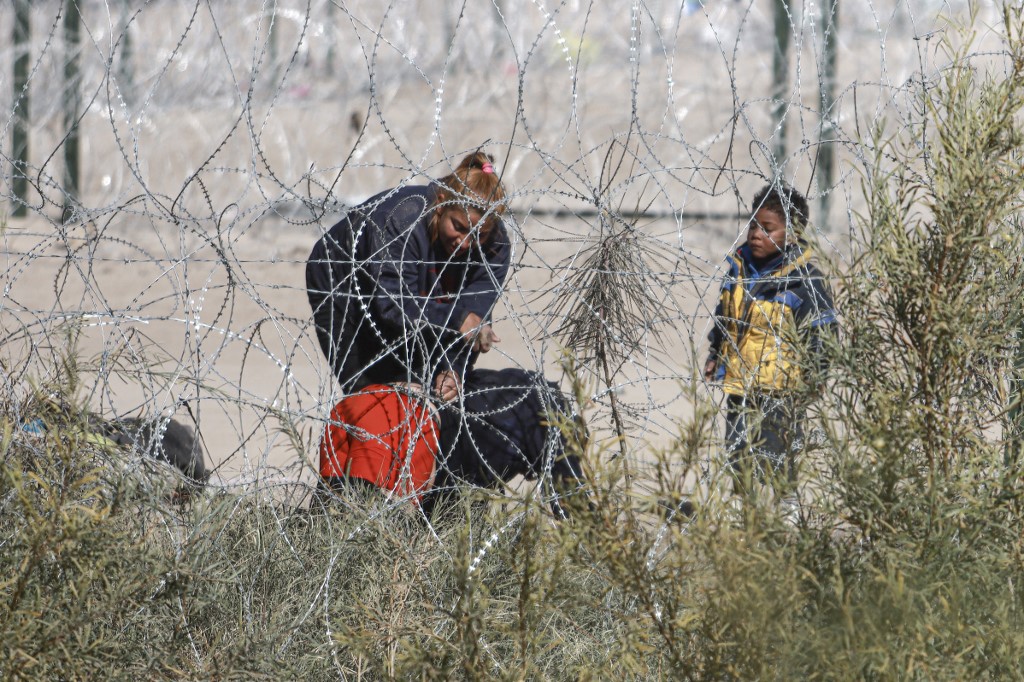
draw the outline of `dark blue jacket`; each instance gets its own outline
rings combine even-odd
[[[452,369],[463,375],[471,352],[458,330],[471,311],[487,321],[503,285],[510,262],[510,246],[507,232],[500,220],[486,242],[475,246],[462,256],[448,256],[430,239],[428,228],[436,201],[435,186],[403,186],[378,194],[352,210],[317,242],[307,262],[306,284],[319,342],[344,390],[355,390],[371,383],[412,382],[428,385],[439,371]]]
[[[542,478],[554,489],[549,491],[553,510],[558,517],[566,515],[559,501],[560,496],[581,492],[584,479],[582,466],[577,453],[586,447],[586,432],[572,403],[553,382],[546,381],[539,373],[513,368],[494,370],[476,368],[466,374],[462,401],[440,405],[440,439],[441,452],[434,486],[424,508],[431,508],[438,498],[465,484],[495,488],[519,475],[531,480]]]

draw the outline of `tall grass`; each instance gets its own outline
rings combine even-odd
[[[830,349],[832,378],[820,411],[826,442],[808,457],[818,474],[804,482],[804,507],[797,522],[783,517],[768,497],[739,507],[713,485],[692,521],[628,492],[620,458],[585,452],[591,483],[589,499],[574,501],[570,521],[559,523],[529,497],[460,508],[429,526],[409,508],[364,495],[322,512],[288,509],[259,494],[209,493],[182,507],[168,503],[171,483],[140,472],[130,453],[112,451],[90,439],[82,407],[44,416],[39,402],[8,400],[0,420],[0,675],[5,679],[855,679],[1017,679],[1024,675],[1024,605],[1021,600],[1024,473],[1012,420],[1024,287],[1019,216],[1024,180],[1020,107],[1024,98],[1024,21],[1019,10],[1006,11],[1004,53],[973,63],[970,40],[945,43],[949,65],[916,89],[918,115],[911,127],[889,132],[880,127],[863,147],[874,151],[862,175],[869,208],[860,220],[851,266],[838,277],[843,336]],[[658,455],[657,500],[677,500],[687,493],[675,471],[695,468],[716,450],[713,413],[694,389],[695,418],[681,426],[677,444]],[[42,436],[23,427],[38,415],[50,420]],[[68,398],[74,407],[74,362],[66,362]]]

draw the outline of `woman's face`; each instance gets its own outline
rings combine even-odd
[[[785,248],[787,235],[785,218],[774,211],[766,208],[761,208],[755,214],[748,227],[747,243],[753,256],[758,259],[764,259],[776,255]]]
[[[482,218],[481,212],[473,208],[451,207],[443,211],[438,219],[437,239],[445,253],[454,256],[461,255],[468,251],[470,247],[478,237],[478,225]]]

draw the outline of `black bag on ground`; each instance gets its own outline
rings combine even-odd
[[[583,447],[571,447],[559,423],[568,420],[574,427],[568,430],[579,441],[585,440],[577,413],[555,383],[547,381],[539,373],[513,368],[499,370],[473,369],[466,373],[462,399],[441,408],[441,458],[430,497],[437,498],[463,485],[495,488],[519,475],[531,480],[544,477],[553,483],[552,508],[559,517],[566,515],[558,502],[559,496],[579,490],[583,483],[583,474],[577,454]]]
[[[119,446],[127,447],[172,465],[184,475],[190,483],[201,486],[206,484],[210,475],[205,465],[203,449],[198,438],[192,428],[172,418],[168,420],[161,418],[153,419],[129,418],[106,420],[96,417],[94,427]]]

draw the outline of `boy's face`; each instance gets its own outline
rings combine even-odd
[[[762,259],[771,257],[781,252],[786,247],[786,225],[785,218],[774,211],[766,208],[760,208],[754,215],[748,227],[747,243],[754,258]]]

